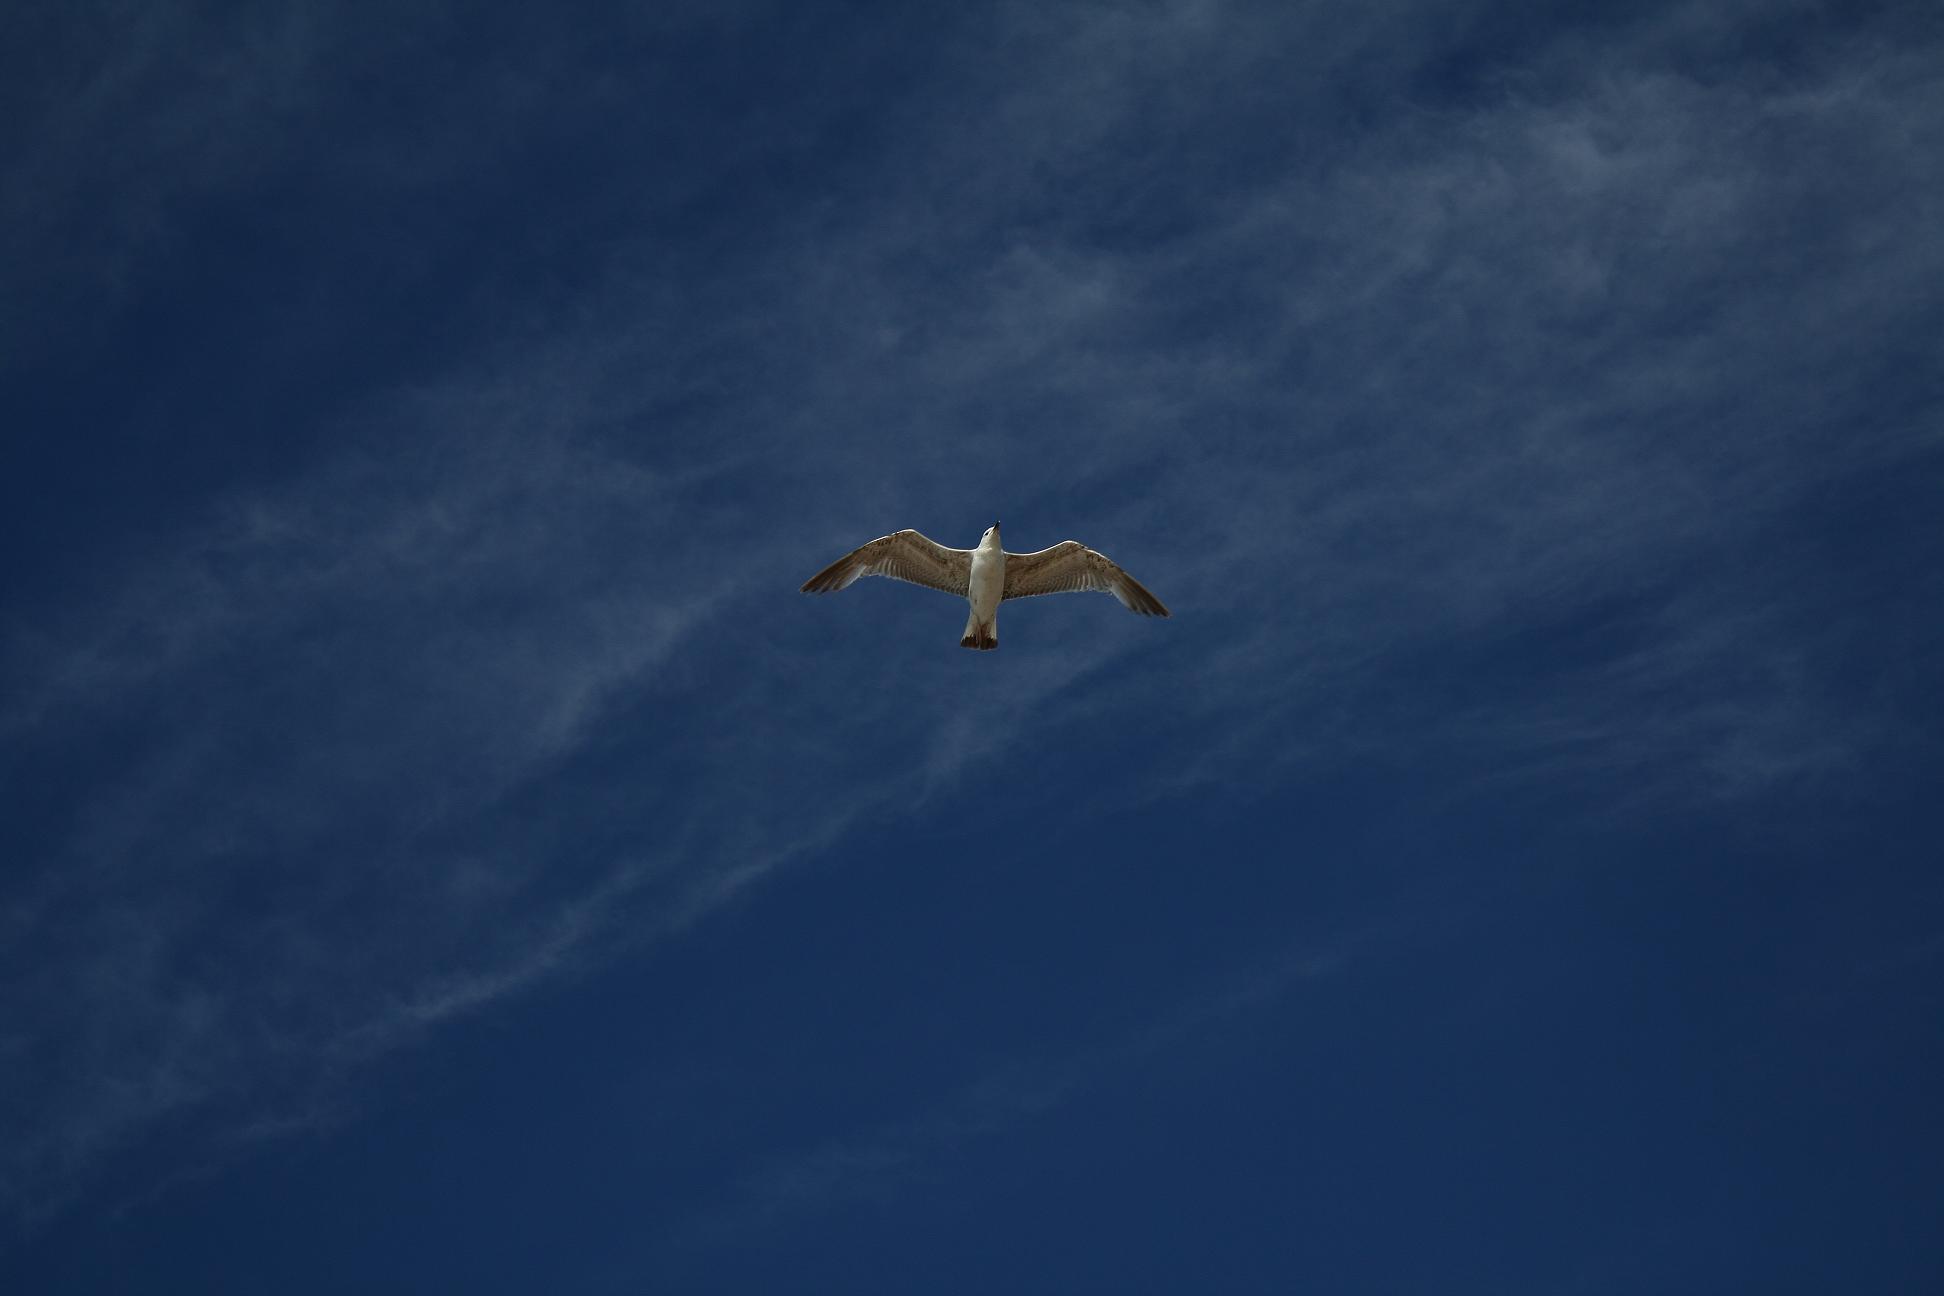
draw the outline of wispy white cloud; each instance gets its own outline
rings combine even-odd
[[[0,311],[0,328],[9,367],[44,356],[47,343],[78,339],[46,337],[47,299],[78,295],[98,318],[111,316],[135,290],[128,280],[147,252],[170,245],[182,232],[182,204],[249,183],[289,142],[320,95],[321,57],[331,45],[326,11],[314,6],[271,7],[223,18],[180,5],[165,9],[111,2],[79,5],[59,15],[16,15],[8,77],[15,82],[6,164],[0,166],[0,240],[10,303]],[[15,303],[41,301],[43,310],[23,311]]]
[[[127,572],[9,629],[1,725],[14,771],[90,756],[84,795],[55,801],[1,907],[5,1049],[30,1075],[0,1119],[0,1198],[17,1214],[48,1206],[166,1121],[252,1129],[327,1100],[306,1076],[335,1076],[447,1020],[690,924],[860,823],[945,804],[1007,755],[1100,729],[1154,737],[1152,765],[1121,790],[1012,786],[1021,802],[1095,813],[1118,797],[1265,786],[1324,764],[1459,755],[1503,775],[1611,770],[1636,794],[1745,798],[1854,765],[1886,721],[1826,685],[1837,630],[1814,625],[1836,569],[1763,570],[1757,556],[1822,483],[1938,452],[1934,408],[1860,425],[1857,397],[1937,313],[1942,92],[1919,49],[1859,36],[1790,73],[1706,78],[1681,70],[1714,29],[1633,25],[1602,45],[1564,43],[1488,92],[1343,120],[1347,71],[1402,79],[1431,39],[1408,5],[1340,22],[1268,7],[1188,5],[1009,15],[960,30],[929,105],[888,126],[870,181],[699,274],[652,240],[621,247],[567,325],[539,310],[403,391],[368,392],[329,429],[344,448],[284,483],[232,492]],[[910,524],[963,543],[996,514],[1023,546],[1083,537],[1136,569],[1179,613],[1155,628],[1104,605],[1008,608],[997,667],[952,649],[952,612],[926,594],[870,587],[815,605],[790,593],[808,569],[879,530]],[[146,202],[192,217],[243,180],[219,157]],[[1187,139],[1234,128],[1274,143],[1204,174]],[[1498,675],[1525,634],[1551,669]],[[1024,1111],[1063,1090],[1025,1084]]]

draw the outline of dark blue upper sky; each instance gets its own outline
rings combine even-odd
[[[1944,1287],[1944,886],[1934,790],[1944,752],[1944,20],[1934,4],[1113,3],[812,6],[726,2],[690,5],[40,5],[0,18],[0,589],[0,1287],[9,1292],[662,1291],[1915,1292]],[[905,525],[965,546],[997,517],[1015,551],[1078,537],[1118,558],[1175,609],[1150,623],[1095,595],[1007,605],[997,654],[958,650],[962,605],[885,581],[813,601],[796,585],[852,545]]]

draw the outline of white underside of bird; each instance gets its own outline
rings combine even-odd
[[[970,607],[961,647],[988,650],[997,648],[996,618],[999,603],[1009,599],[1067,592],[1097,591],[1112,594],[1121,604],[1139,615],[1169,617],[1169,610],[1141,584],[1103,554],[1070,540],[1030,554],[1009,553],[1002,548],[999,525],[995,523],[971,551],[941,546],[914,530],[903,530],[865,544],[825,568],[802,586],[803,593],[835,593],[867,575],[890,577],[965,597]]]

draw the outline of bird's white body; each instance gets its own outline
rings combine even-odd
[[[968,620],[962,641],[977,647],[996,647],[996,613],[1004,592],[1006,565],[999,529],[996,524],[985,532],[979,545],[971,551],[967,596],[970,607]]]
[[[805,593],[828,593],[841,590],[865,575],[884,576],[965,597],[970,607],[961,647],[987,650],[997,648],[996,615],[1001,601],[1063,592],[1094,591],[1107,593],[1138,615],[1166,617],[1170,614],[1160,600],[1104,555],[1071,540],[1031,553],[1007,553],[1002,547],[999,524],[992,525],[973,550],[942,547],[914,530],[903,530],[867,543],[826,567],[802,585]]]

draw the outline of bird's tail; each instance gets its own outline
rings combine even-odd
[[[961,643],[962,647],[980,650],[992,650],[997,648],[996,619],[981,623],[975,620],[969,620]]]

